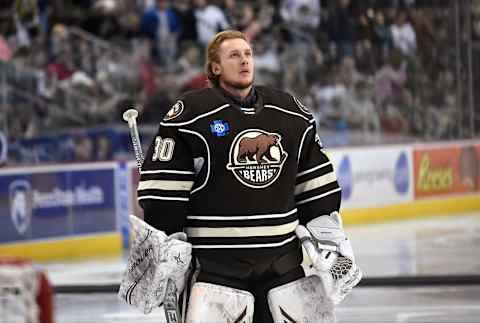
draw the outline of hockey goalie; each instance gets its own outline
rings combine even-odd
[[[289,93],[263,86],[253,85],[254,73],[253,53],[245,35],[237,31],[224,31],[216,34],[207,47],[206,72],[211,86],[183,94],[165,115],[141,165],[140,178],[137,190],[139,203],[143,209],[145,223],[136,223],[146,231],[135,238],[131,251],[136,256],[130,259],[119,296],[146,312],[161,304],[165,307],[168,322],[207,323],[234,322],[252,323],[317,322],[335,322],[334,309],[361,279],[361,272],[356,264],[351,244],[344,232],[340,213],[341,191],[333,167],[316,132],[315,120],[306,106]],[[303,266],[302,243],[312,261],[314,269],[306,271]],[[177,304],[180,295],[184,296],[185,314],[181,319]],[[152,259],[141,266],[143,256]],[[184,280],[189,272],[192,279]]]

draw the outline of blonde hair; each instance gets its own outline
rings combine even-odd
[[[226,30],[216,34],[213,38],[209,43],[206,49],[206,55],[205,72],[208,80],[216,86],[219,86],[219,75],[214,74],[212,67],[212,63],[220,63],[219,50],[220,46],[225,40],[236,39],[242,39],[248,42],[247,38],[242,32],[234,30]]]

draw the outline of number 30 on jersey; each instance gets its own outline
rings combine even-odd
[[[173,155],[174,148],[175,144],[175,141],[171,138],[162,138],[158,135],[155,139],[155,143],[154,150],[152,157],[152,161],[170,161]]]

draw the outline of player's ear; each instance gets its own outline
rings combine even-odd
[[[221,68],[219,64],[214,62],[212,64],[212,70],[213,74],[219,76],[221,72]]]

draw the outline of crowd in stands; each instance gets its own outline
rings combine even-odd
[[[456,97],[455,50],[452,44],[451,0],[176,0],[15,0],[13,4],[0,3],[0,63],[3,86],[8,88],[0,110],[8,127],[8,137],[12,140],[37,136],[50,130],[121,123],[121,111],[134,105],[140,112],[139,122],[143,124],[157,124],[181,92],[207,86],[202,64],[207,43],[216,32],[226,29],[242,30],[252,43],[256,58],[256,83],[282,88],[295,94],[315,115],[320,132],[355,133],[355,138],[384,139],[387,135],[412,136],[419,135],[423,138],[450,138],[455,125]],[[352,138],[337,136],[332,145],[352,143]]]

